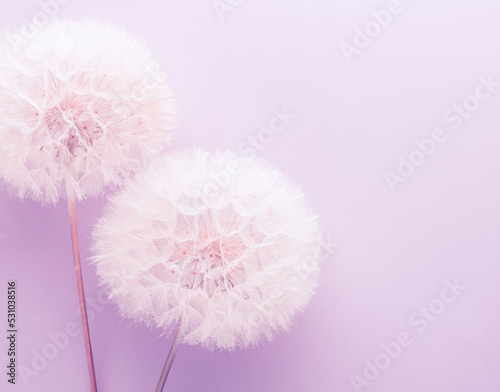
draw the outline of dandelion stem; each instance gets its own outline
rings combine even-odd
[[[155,392],[162,392],[176,355],[182,338],[183,324],[181,320],[178,331],[176,335],[173,343],[171,347],[166,361],[159,381]]]
[[[76,198],[74,190],[68,186],[67,191],[68,205],[70,221],[72,245],[75,270],[76,274],[79,299],[84,335],[90,380],[91,392],[97,392],[96,380],[94,366],[92,350],[85,297],[83,280],[81,266],[79,247],[76,208]]]

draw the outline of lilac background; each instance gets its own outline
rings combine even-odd
[[[305,190],[320,216],[326,236],[340,245],[324,263],[320,291],[306,311],[298,317],[292,331],[255,350],[211,353],[199,347],[182,346],[168,382],[170,391],[235,391],[340,392],[355,391],[349,377],[363,374],[366,359],[373,362],[383,344],[396,340],[400,332],[408,332],[413,340],[365,390],[375,392],[500,391],[498,364],[500,360],[499,272],[500,187],[499,164],[500,91],[491,94],[459,129],[452,131],[441,115],[473,93],[480,76],[500,79],[500,3],[494,0],[401,1],[402,11],[348,64],[339,45],[344,41],[352,44],[356,26],[362,27],[374,17],[369,12],[386,8],[388,1],[316,0],[231,1],[236,5],[219,19],[211,0],[139,1],[72,0],[60,8],[57,16],[94,17],[126,29],[146,43],[168,73],[177,97],[180,115],[174,146],[178,148],[233,149],[268,125],[274,110],[285,107],[297,117],[258,154],[284,170]],[[20,364],[30,368],[35,351],[42,352],[50,342],[49,335],[63,332],[69,322],[79,322],[66,207],[62,202],[55,208],[9,198],[2,187],[0,194],[0,287],[12,278],[18,280],[20,337],[18,351]],[[100,392],[153,391],[172,338],[120,319],[115,305],[99,306],[91,325]],[[7,385],[5,374],[0,377],[0,391],[88,391],[88,380],[83,341],[78,334],[26,385],[18,372],[18,386]],[[393,193],[383,174],[397,169],[399,156],[407,157],[415,147],[414,139],[428,138],[435,127],[443,127],[449,138]],[[421,332],[409,322],[410,315],[439,298],[446,279],[456,279],[468,288]],[[92,225],[101,214],[104,198],[83,202],[78,207],[83,260],[87,259]],[[3,3],[0,18],[1,27],[17,26],[41,9],[36,0]],[[88,299],[99,298],[94,267],[85,263],[84,272]],[[1,338],[0,364],[6,363],[6,340]],[[0,289],[2,305],[7,290]]]

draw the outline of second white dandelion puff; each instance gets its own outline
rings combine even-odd
[[[202,345],[209,348],[231,349],[255,345],[288,328],[294,315],[307,305],[317,286],[319,271],[318,249],[322,239],[316,216],[309,208],[302,192],[279,172],[256,159],[228,153],[209,154],[198,150],[176,153],[162,159],[113,197],[107,211],[94,230],[94,259],[100,279],[125,316],[170,333],[180,323],[183,343]]]

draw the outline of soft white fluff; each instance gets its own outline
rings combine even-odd
[[[125,316],[169,332],[183,319],[185,343],[229,349],[254,345],[264,338],[271,339],[274,332],[287,329],[293,316],[305,307],[316,288],[319,269],[320,232],[316,216],[311,212],[301,191],[276,170],[254,158],[226,153],[210,154],[198,150],[176,153],[164,158],[125,186],[123,190],[112,198],[105,215],[94,228],[94,260],[102,284],[109,289],[110,295]]]
[[[5,33],[0,40],[0,175],[21,198],[26,196],[53,204],[66,193],[65,182],[74,191],[79,199],[98,194],[105,185],[118,185],[144,164],[150,155],[158,153],[163,143],[168,141],[173,123],[174,111],[171,91],[157,63],[143,45],[125,32],[115,27],[88,20],[76,23],[68,20],[55,20],[30,38],[22,30]]]

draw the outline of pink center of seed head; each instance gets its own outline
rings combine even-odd
[[[231,289],[245,281],[247,277],[246,271],[242,264],[237,261],[244,253],[245,247],[241,240],[237,236],[231,237],[220,237],[205,245],[191,251],[186,251],[183,260],[183,272],[180,277],[180,282],[182,286],[190,290],[203,289],[208,293],[210,297],[217,293],[223,292]],[[178,259],[173,255],[170,261],[175,263]]]
[[[83,151],[87,152],[87,148],[93,145],[95,140],[102,135],[102,130],[95,120],[88,114],[88,103],[83,97],[77,98],[73,97],[69,97],[50,109],[45,113],[44,120],[46,129],[54,142],[54,147],[57,152],[57,158],[62,154],[70,159]]]
[[[201,230],[195,239],[176,242],[168,260],[165,264],[157,264],[149,270],[155,277],[164,282],[179,283],[184,289],[193,290],[202,289],[211,297],[218,293],[225,292],[245,282],[247,278],[247,272],[240,260],[245,251],[246,247],[239,236],[233,235],[228,236],[209,234]],[[163,251],[159,249],[160,254]]]

